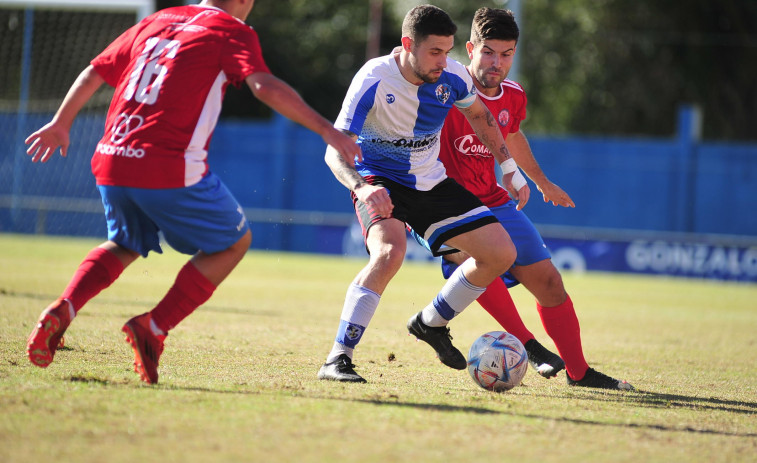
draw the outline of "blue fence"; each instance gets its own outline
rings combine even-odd
[[[757,145],[749,144],[703,142],[696,138],[697,114],[689,107],[680,111],[678,133],[672,138],[529,137],[532,148],[548,177],[568,192],[577,204],[575,209],[557,208],[542,202],[536,189],[525,211],[543,231],[549,245],[556,248],[574,240],[577,232],[587,244],[593,241],[591,230],[603,230],[600,242],[632,244],[642,236],[646,243],[665,242],[679,249],[678,256],[685,261],[690,253],[680,246],[711,245],[717,261],[721,261],[718,246],[738,250],[726,252],[726,261],[738,260],[741,272],[691,272],[662,267],[658,257],[656,267],[614,263],[605,254],[604,260],[588,259],[584,265],[591,269],[677,274],[757,281],[757,271],[751,272],[757,241],[757,208],[752,204],[757,195]],[[350,226],[353,221],[349,193],[336,181],[323,161],[325,146],[320,137],[278,116],[267,123],[223,120],[216,129],[210,150],[211,169],[221,177],[246,209],[254,233],[253,248],[339,254],[360,252],[361,246]],[[50,120],[51,114],[19,116],[0,113],[0,231],[105,237],[100,202],[89,169],[89,160],[104,125],[103,117],[84,117],[75,122],[68,159],[57,156],[45,165],[32,164],[24,154],[23,137]],[[590,257],[578,243],[572,248]]]

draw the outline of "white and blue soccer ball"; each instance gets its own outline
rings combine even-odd
[[[492,331],[482,335],[471,346],[468,357],[468,371],[475,382],[485,389],[497,392],[507,391],[519,385],[528,370],[528,356],[524,346],[514,335],[501,331]]]

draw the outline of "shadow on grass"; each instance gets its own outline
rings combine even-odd
[[[644,407],[665,409],[674,408],[689,409],[697,411],[717,411],[740,414],[757,415],[757,403],[742,401],[722,399],[714,397],[699,397],[639,390],[632,392],[614,392],[593,389],[571,388],[569,393],[552,395],[549,397],[562,398],[573,400],[585,400],[605,402],[616,402],[637,404]]]
[[[621,428],[674,432],[749,438],[757,438],[757,433],[723,431],[708,429],[698,429],[690,426],[680,427],[652,424],[634,423],[616,423],[565,417],[558,417],[529,413],[519,413],[483,407],[450,405],[446,404],[410,402],[400,401],[397,396],[391,395],[386,398],[349,398],[315,394],[304,394],[298,391],[290,396],[293,398],[323,400],[343,401],[393,407],[406,407],[427,411],[437,411],[455,413],[468,413],[486,415],[519,417],[559,423],[595,426],[607,426]],[[633,393],[620,393],[590,390],[586,392],[597,397],[587,397],[586,400],[597,400],[611,402],[639,403],[643,405],[656,404],[662,408],[685,403],[687,408],[723,411],[737,413],[757,414],[757,411],[738,409],[733,406],[742,406],[757,410],[757,403],[656,393],[645,391],[637,391]],[[225,394],[256,395],[256,396],[277,395],[279,393],[263,390],[231,390],[165,385],[161,385],[159,389],[169,391],[186,391]],[[700,403],[714,403],[720,406],[703,407]],[[575,399],[578,397],[565,395],[565,399]]]

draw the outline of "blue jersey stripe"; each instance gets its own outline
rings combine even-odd
[[[367,115],[374,106],[376,91],[380,82],[379,80],[376,83],[369,87],[361,97],[357,106],[350,125],[350,131],[355,134],[360,135],[362,131],[364,122],[365,122]]]

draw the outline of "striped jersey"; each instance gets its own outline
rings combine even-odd
[[[269,71],[263,59],[257,33],[242,21],[217,8],[192,5],[161,10],[146,18],[122,34],[91,62],[97,72],[115,90],[107,116],[104,136],[97,145],[91,164],[98,185],[111,185],[144,188],[177,188],[194,185],[208,172],[207,149],[219,115],[226,86],[230,83],[240,85],[249,74]]]
[[[436,82],[417,85],[409,82],[402,76],[394,54],[369,60],[353,78],[335,125],[337,129],[347,130],[357,135],[363,156],[363,162],[356,162],[356,168],[362,176],[377,175],[386,177],[403,185],[423,191],[429,190],[447,177],[444,167],[438,159],[440,132],[445,118],[453,106],[468,107],[476,100],[476,94],[472,79],[463,65],[451,58],[447,58],[447,67]]]
[[[449,176],[457,181],[478,197],[486,206],[493,207],[505,204],[510,198],[506,190],[499,185],[495,173],[495,158],[487,148],[479,139],[463,114],[454,108],[447,117],[441,135],[441,148],[439,156],[445,167]],[[503,136],[520,131],[520,122],[526,118],[527,97],[520,84],[510,80],[504,80],[501,84],[501,93],[497,96],[491,97],[478,93],[480,97],[499,124]]]

